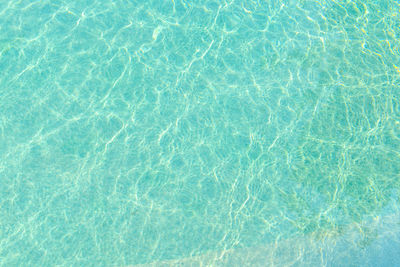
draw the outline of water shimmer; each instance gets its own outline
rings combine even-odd
[[[258,0],[190,1],[183,0],[149,1],[120,0],[62,1],[2,0],[0,4],[0,266],[290,266],[399,266],[400,247],[400,2],[395,0],[365,1]]]

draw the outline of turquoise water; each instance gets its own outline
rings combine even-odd
[[[290,266],[397,266],[400,252],[400,5],[396,0],[366,1],[249,1],[188,1],[182,0],[160,1],[57,1],[2,0],[0,6],[0,266]]]

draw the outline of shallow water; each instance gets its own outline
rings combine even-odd
[[[0,266],[111,266],[146,265],[263,266],[267,264],[305,266],[392,266],[398,264],[394,256],[400,252],[398,219],[400,175],[400,7],[398,1],[162,1],[0,1]],[[213,256],[230,252],[219,260]],[[272,254],[271,248],[282,250]]]

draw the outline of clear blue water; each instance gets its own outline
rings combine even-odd
[[[0,5],[0,266],[290,266],[399,266],[400,240],[400,5],[397,0],[333,1],[245,0],[205,1],[130,1],[126,0],[66,1],[1,0]]]

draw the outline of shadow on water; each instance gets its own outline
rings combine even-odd
[[[270,243],[248,248],[231,249],[223,251],[213,251],[197,256],[180,259],[149,263],[134,266],[139,267],[184,266],[282,266],[396,266],[400,263],[397,256],[400,254],[400,226],[399,228],[400,212],[394,199],[381,215],[371,218],[366,219],[360,223],[354,223],[348,226],[347,230],[343,234],[335,236],[326,236],[323,238],[316,238],[312,235],[305,235],[301,237],[289,239],[280,239]],[[374,238],[366,240],[368,234],[361,229],[366,226],[374,232]]]

